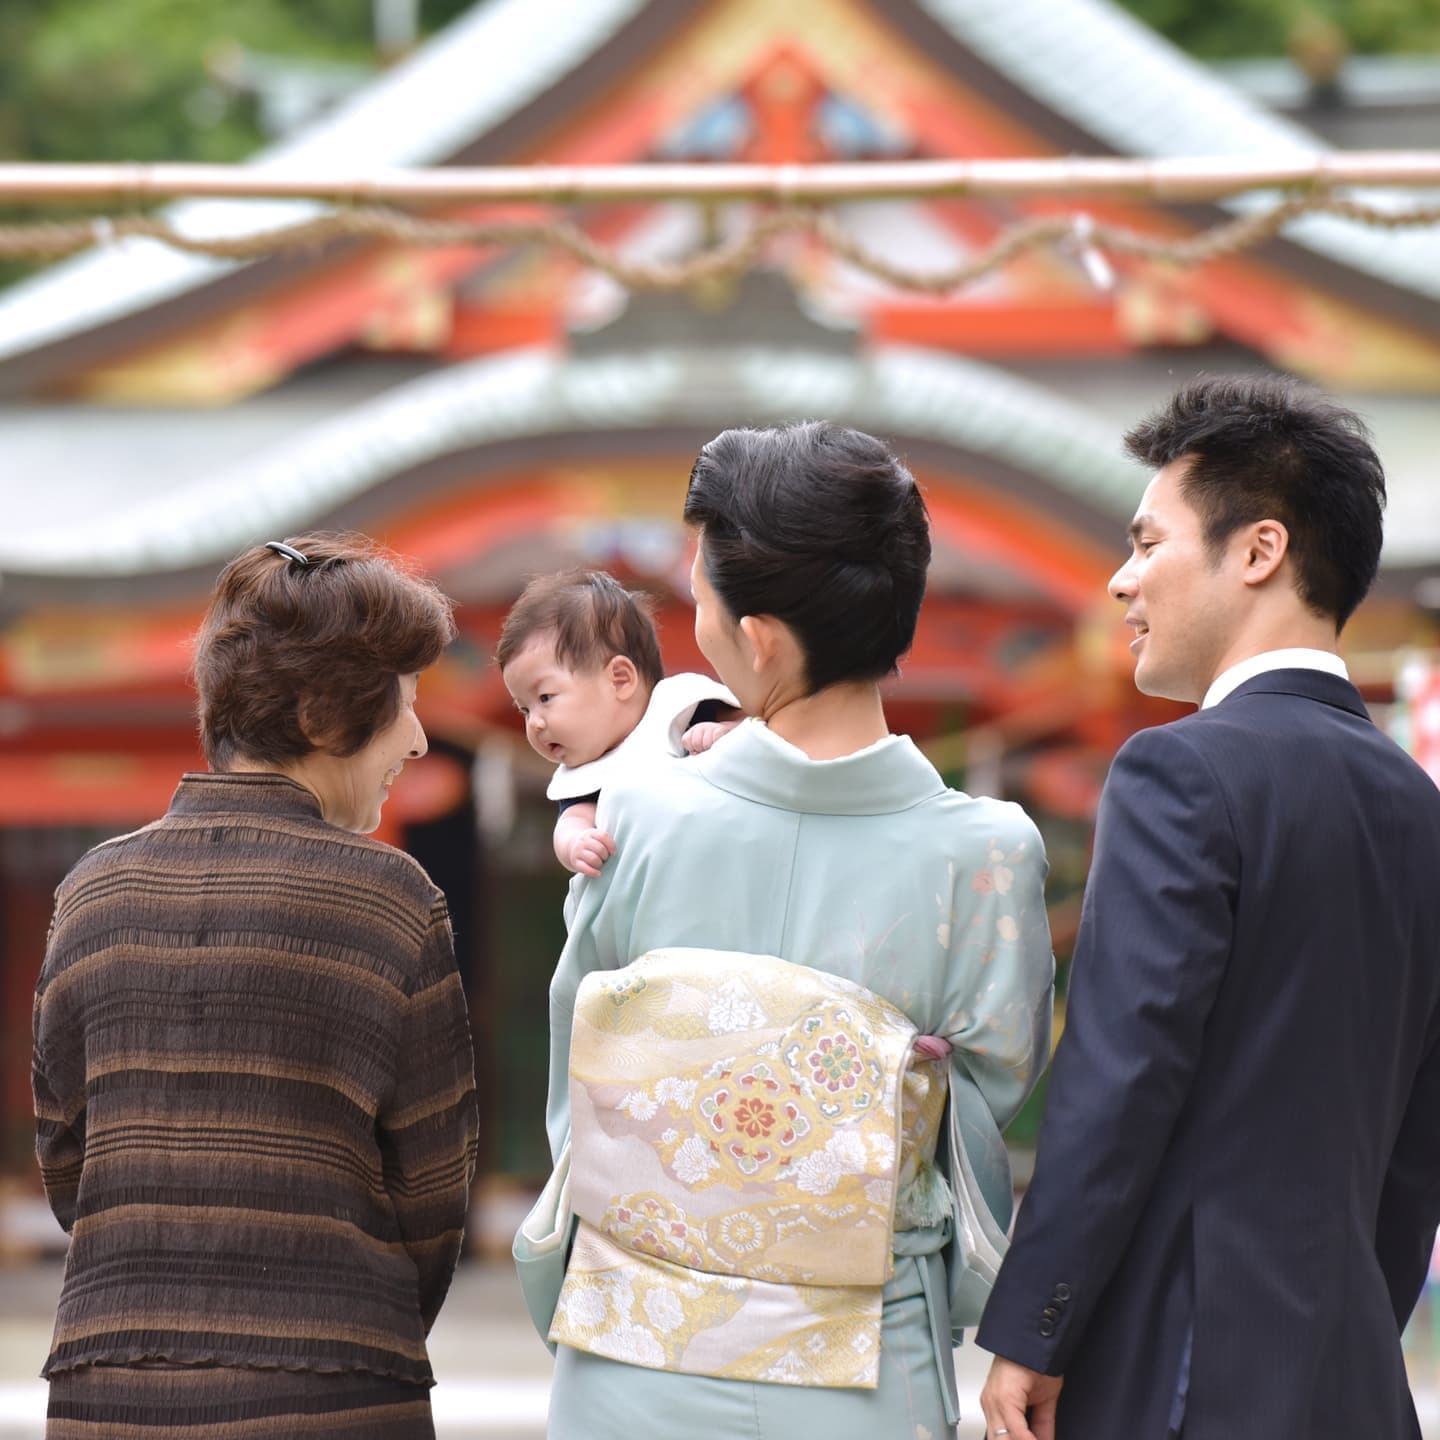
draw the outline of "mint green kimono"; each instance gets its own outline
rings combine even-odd
[[[602,792],[598,821],[618,847],[598,881],[576,876],[567,905],[570,935],[551,985],[551,1066],[547,1121],[552,1152],[558,1156],[568,1134],[568,1056],[576,987],[589,971],[618,968],[659,946],[692,946],[776,956],[842,976],[887,998],[926,1032],[951,1042],[952,1132],[963,1145],[981,1192],[1001,1228],[1007,1225],[1012,1201],[1009,1165],[1001,1136],[1048,1061],[1053,965],[1043,893],[1046,864],[1040,835],[1019,806],[953,792],[907,737],[892,736],[841,760],[812,761],[756,720],[748,720],[705,753],[634,772]],[[548,1434],[555,1440],[662,1440],[674,1436],[819,1437],[829,1440],[935,1440],[952,1433],[957,1417],[950,1346],[962,1326],[977,1324],[987,1286],[954,1261],[951,1220],[896,1233],[896,1273],[885,1289],[879,1388],[872,1390],[794,1387],[651,1370],[560,1346],[557,1355]]]

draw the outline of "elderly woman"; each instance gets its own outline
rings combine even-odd
[[[406,761],[427,751],[415,706],[417,681],[454,636],[450,602],[361,537],[315,534],[247,550],[223,571],[198,637],[195,661],[201,736],[210,772],[185,775],[162,819],[90,851],[62,883],[35,1000],[33,1075],[40,1164],[52,1208],[72,1240],[48,1364],[50,1440],[160,1432],[169,1437],[431,1437],[426,1341],[459,1254],[476,1141],[472,1045],[444,897],[409,856],[367,837]]]
[[[828,424],[724,432],[704,448],[693,469],[684,515],[699,537],[692,577],[698,645],[750,718],[711,749],[606,789],[599,818],[618,846],[599,879],[572,881],[570,936],[551,988],[553,1054],[548,1124],[557,1158],[569,1141],[576,1230],[549,1336],[558,1347],[550,1416],[551,1440],[640,1440],[674,1436],[914,1440],[951,1434],[957,1417],[951,1340],[977,1320],[1003,1241],[1012,1195],[1000,1131],[1021,1106],[1047,1057],[1053,967],[1042,890],[1046,868],[1040,836],[1019,807],[953,792],[909,739],[888,732],[879,686],[912,643],[930,552],[927,512],[912,476],[879,440]]]

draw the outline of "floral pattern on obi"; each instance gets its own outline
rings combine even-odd
[[[687,1372],[808,1385],[874,1386],[878,1372],[881,1287],[892,1271],[897,1205],[932,1159],[945,1092],[943,1065],[907,1066],[916,1026],[889,1002],[845,980],[775,958],[691,949],[655,951],[621,971],[594,973],[577,994],[571,1052],[571,1197],[581,1223],[551,1335],[555,1341],[634,1363]]]
[[[582,1221],[577,1233],[550,1336],[552,1341],[646,1368],[706,1374],[723,1378],[805,1386],[874,1388],[878,1380],[882,1297],[880,1286],[803,1287],[692,1271],[662,1259],[638,1264],[631,1253]]]
[[[816,1049],[807,1056],[805,1063],[811,1070],[811,1078],[813,1082],[834,1095],[843,1090],[853,1089],[864,1072],[857,1047],[844,1033],[824,1036],[816,1043]]]
[[[718,1158],[713,1175],[707,1170],[706,1181],[727,1178],[733,1170],[749,1179],[769,1166],[784,1167],[811,1133],[812,1125],[804,1110],[803,1098],[786,1074],[762,1060],[752,1064],[738,1066],[724,1062],[709,1069],[698,1089],[700,1097],[692,1114],[698,1131]]]
[[[803,1077],[815,1097],[817,1107],[826,1121],[836,1123],[863,1115],[880,1097],[885,1081],[883,1052],[864,1009],[855,1003],[823,1001],[792,1025],[781,1046],[788,1069]]]
[[[655,1195],[624,1196],[607,1210],[602,1226],[603,1231],[628,1250],[693,1268],[700,1268],[704,1262],[703,1241],[698,1231],[693,1230],[683,1211],[667,1200]]]

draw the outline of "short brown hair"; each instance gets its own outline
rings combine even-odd
[[[198,693],[201,743],[211,769],[222,770],[240,759],[279,763],[322,749],[341,757],[355,754],[399,713],[399,676],[421,671],[435,662],[456,634],[451,601],[429,580],[411,572],[401,560],[362,535],[313,532],[291,537],[284,543],[306,557],[306,564],[261,545],[243,552],[222,570],[196,640],[193,673]]]
[[[596,671],[618,654],[632,660],[643,681],[652,689],[664,676],[659,644],[648,597],[641,592],[626,591],[608,572],[578,570],[532,578],[506,616],[494,658],[502,671],[531,640],[540,635],[552,636],[557,660],[577,671]]]

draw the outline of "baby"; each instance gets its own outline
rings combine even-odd
[[[594,877],[616,849],[612,837],[596,827],[596,808],[602,786],[623,767],[667,755],[699,754],[739,721],[735,698],[719,682],[697,673],[664,677],[656,630],[641,595],[628,592],[606,573],[577,571],[533,578],[505,617],[496,656],[503,680],[525,721],[528,742],[542,757],[559,767],[546,792],[562,806],[554,833],[554,852],[566,869]]]

